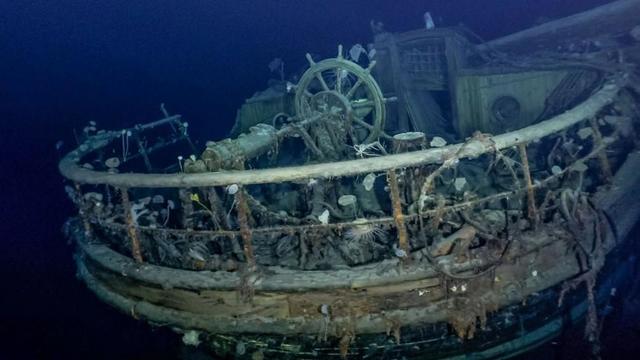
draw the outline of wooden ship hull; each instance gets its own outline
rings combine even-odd
[[[612,58],[611,51],[564,54],[561,59],[517,62],[521,41],[543,38],[564,22],[557,22],[486,44],[472,45],[460,33],[449,29],[375,35],[376,60],[363,67],[342,55],[316,63],[309,55],[310,67],[293,92],[247,101],[238,113],[235,138],[208,143],[201,155],[167,161],[161,152],[195,151],[182,118],[165,113],[163,120],[125,130],[88,133],[85,142],[61,161],[59,170],[73,185],[66,188],[80,213],[66,224],[67,235],[78,245],[76,259],[79,276],[100,299],[135,318],[176,329],[186,344],[206,347],[220,356],[244,358],[417,358],[508,357],[527,351],[557,336],[565,325],[584,317],[590,342],[598,342],[598,306],[607,303],[633,263],[633,241],[627,238],[640,216],[640,160],[636,132],[640,115],[633,62]],[[640,9],[639,1],[622,1],[572,17],[570,31],[604,14],[624,19],[630,9]],[[514,53],[507,60],[492,53],[500,48]],[[629,31],[629,24],[620,20],[613,32]],[[629,46],[627,59],[634,59],[637,42]],[[470,64],[482,58],[482,67]]]

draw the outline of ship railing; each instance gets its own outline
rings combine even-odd
[[[614,147],[624,147],[629,131],[628,119],[609,109],[624,87],[622,79],[609,81],[585,101],[564,113],[525,128],[495,136],[478,133],[462,143],[377,157],[288,167],[196,173],[130,173],[92,169],[82,165],[122,140],[122,132],[105,132],[94,136],[62,159],[59,166],[62,175],[75,185],[67,190],[77,206],[86,241],[101,241],[138,262],[195,270],[235,270],[268,264],[307,270],[336,266],[351,266],[396,257],[401,261],[412,261],[416,258],[450,254],[455,242],[466,241],[465,248],[473,242],[508,241],[509,236],[500,230],[514,224],[521,228],[533,229],[554,216],[572,216],[566,209],[567,197],[574,202],[579,193],[610,181],[616,164],[606,152]],[[337,189],[341,182],[362,184],[367,177],[376,183],[373,190],[367,186],[380,206],[360,206],[361,199],[337,202],[337,194],[331,194],[332,204],[321,201],[319,214],[313,195],[332,184]],[[508,180],[501,190],[479,195],[455,174],[456,169],[466,163],[474,163],[485,168],[486,174]],[[309,201],[306,213],[264,205],[260,189],[269,185],[275,192],[304,194],[303,198]],[[328,264],[321,261],[331,251],[340,261]],[[567,177],[578,179],[576,187],[567,192]],[[491,224],[492,219],[499,223],[498,228]],[[150,127],[138,126],[140,132]],[[492,216],[478,216],[483,212]]]

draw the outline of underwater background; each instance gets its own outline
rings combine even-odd
[[[277,77],[267,66],[274,57],[283,59],[285,74],[301,73],[306,66],[305,52],[324,57],[334,56],[337,44],[350,45],[371,42],[370,20],[382,21],[388,31],[399,32],[424,27],[422,13],[430,11],[437,27],[464,24],[486,40],[532,26],[542,20],[562,17],[608,2],[603,0],[472,0],[268,1],[246,0],[224,1],[122,1],[27,1],[0,0],[0,188],[3,194],[0,209],[0,271],[3,280],[0,300],[0,359],[63,359],[80,358],[103,359],[206,359],[182,347],[179,338],[166,328],[155,329],[115,310],[98,300],[76,277],[72,250],[60,230],[66,218],[76,212],[65,194],[57,166],[60,156],[74,147],[73,129],[79,131],[90,121],[96,121],[99,128],[118,129],[161,118],[160,102],[172,113],[179,113],[190,123],[191,135],[202,146],[206,140],[224,138],[233,124],[236,109],[256,91],[266,88],[269,79]],[[640,348],[639,306],[623,308],[622,303],[614,303],[603,333],[603,358],[634,358]],[[524,358],[585,358],[589,352],[582,340],[582,326]],[[629,278],[629,288],[636,289],[635,278]]]

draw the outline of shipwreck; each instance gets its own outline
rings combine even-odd
[[[99,131],[90,123],[79,146],[63,158],[58,167],[69,183],[66,190],[79,211],[64,227],[77,248],[78,275],[100,299],[133,317],[177,330],[187,344],[202,346],[225,358],[408,358],[509,357],[553,339],[568,322],[584,319],[587,341],[596,344],[600,330],[598,307],[605,303],[624,275],[634,246],[627,237],[640,215],[640,157],[637,133],[640,117],[637,63],[640,56],[639,0],[624,0],[484,43],[462,28],[425,29],[391,34],[374,23],[374,40],[370,47],[338,48],[335,57],[316,59],[307,54],[308,67],[295,84],[280,82],[248,99],[239,110],[231,136],[196,148],[182,117],[163,110],[163,119],[117,131]]]

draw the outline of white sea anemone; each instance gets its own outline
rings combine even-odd
[[[329,215],[330,215],[329,211],[325,209],[323,213],[322,214],[318,216],[318,220],[323,224],[325,225],[328,224],[329,220]]]
[[[467,183],[466,178],[462,177],[461,177],[454,179],[454,186],[456,190],[457,191],[459,192],[463,190],[463,189]]]
[[[145,204],[141,203],[136,203],[132,205],[131,205],[130,209],[131,213],[131,219],[134,225],[138,225],[138,219],[143,215],[147,214],[149,211],[145,208]]]
[[[393,248],[394,255],[399,258],[405,258],[408,256],[407,252],[399,247],[398,246],[397,244],[393,244],[392,248]]]
[[[166,226],[168,223],[170,216],[170,214],[171,210],[175,209],[175,204],[171,199],[167,200],[167,206],[165,212],[166,212],[166,216],[164,221],[163,226]]]
[[[185,345],[193,346],[197,346],[202,342],[199,340],[200,332],[193,330],[188,330],[190,331],[186,331],[183,335],[182,340]]]
[[[375,224],[367,223],[368,219],[360,218],[352,222],[353,225],[348,228],[345,232],[345,237],[348,241],[359,242],[368,242],[373,241],[378,238],[384,238],[386,235],[385,231]]]
[[[432,147],[442,147],[446,145],[447,143],[448,142],[444,139],[440,137],[436,136],[431,140],[430,145]]]
[[[120,163],[120,159],[117,157],[113,157],[108,159],[105,161],[105,166],[111,170],[112,169],[116,169],[119,167]]]
[[[236,184],[231,184],[226,187],[226,190],[229,195],[233,195],[237,193],[239,189],[239,186]]]
[[[184,172],[183,163],[182,165],[183,157],[184,156],[178,156],[177,158],[180,170],[180,172]]]
[[[350,206],[355,204],[357,200],[357,198],[353,195],[342,195],[338,200],[338,204],[344,207]]]
[[[366,175],[362,183],[365,189],[365,190],[370,191],[372,190],[377,176],[373,173],[370,173]]]

